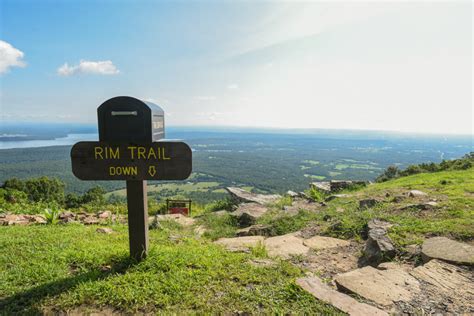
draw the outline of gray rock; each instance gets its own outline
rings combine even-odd
[[[268,210],[268,208],[259,204],[255,203],[243,203],[245,204],[240,204],[236,211],[230,213],[231,216],[236,217],[238,222],[241,227],[247,227],[255,224],[256,220],[266,213]]]
[[[410,192],[409,190],[408,196],[411,197],[423,197],[428,195],[424,192],[417,190],[411,190]]]
[[[474,265],[474,247],[468,244],[452,240],[445,237],[436,237],[425,240],[422,246],[421,253],[423,261],[426,262],[430,261],[432,259],[438,259],[453,263],[458,264]]]
[[[296,198],[300,196],[299,194],[293,191],[289,190],[286,194],[291,197],[294,198]]]
[[[378,200],[371,198],[367,199],[364,199],[359,201],[359,208],[362,209],[375,207],[379,202]]]
[[[298,278],[295,283],[319,300],[329,304],[352,316],[365,316],[369,315],[380,316],[387,316],[389,314],[377,308],[367,304],[359,302],[350,296],[334,290],[322,282],[319,278],[312,276],[313,277]]]
[[[377,266],[380,262],[387,261],[391,259],[395,256],[396,252],[392,242],[387,233],[387,229],[392,224],[374,219],[369,222],[368,225],[369,229],[366,244],[364,250],[364,256],[367,261],[367,263],[373,266]]]
[[[336,284],[339,289],[353,293],[384,306],[390,306],[399,301],[403,301],[408,302],[412,300],[416,294],[420,292],[420,284],[416,279],[403,269],[393,268],[383,270],[379,270],[369,266],[361,268],[342,274],[336,276],[335,280]]]
[[[263,205],[265,204],[274,203],[282,197],[279,195],[269,195],[257,194],[249,192],[240,188],[234,187],[226,187],[226,189],[229,193],[232,201],[236,204],[245,203],[255,203]]]
[[[362,181],[342,180],[331,180],[330,183],[330,191],[332,192],[336,192],[342,190],[347,189],[355,185],[367,186],[367,182],[366,181]]]
[[[92,225],[99,224],[99,219],[98,219],[95,217],[90,216],[85,218],[82,221],[83,224],[86,225]],[[66,219],[70,219],[72,218],[68,218]]]
[[[328,202],[337,198],[347,198],[352,196],[348,194],[333,194],[335,195],[331,195],[324,200],[327,202]]]
[[[331,191],[331,189],[330,182],[324,181],[320,182],[314,182],[310,184],[310,187],[315,190],[319,191],[323,193],[330,193]]]
[[[97,216],[99,217],[97,218],[105,219],[110,218],[112,215],[113,214],[109,211],[103,211],[99,212]]]
[[[62,212],[59,216],[59,219],[64,220],[70,219],[71,218],[75,218],[75,214],[69,211],[64,211],[66,212]]]
[[[254,236],[259,235],[264,236],[268,236],[271,228],[271,226],[267,225],[257,224],[255,225],[249,226],[249,227],[237,230],[236,235],[239,236]]]
[[[314,236],[314,237],[307,239],[303,240],[303,244],[308,247],[315,250],[321,250],[340,247],[346,247],[350,245],[350,241],[330,237],[318,236]]]
[[[213,243],[218,244],[224,246],[228,251],[237,252],[248,252],[251,248],[256,247],[263,244],[264,238],[263,236],[244,236],[246,237],[225,238],[221,238]]]

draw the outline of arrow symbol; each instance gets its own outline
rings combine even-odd
[[[150,176],[154,177],[155,173],[156,175],[156,170],[155,166],[149,166],[148,171],[148,172],[150,175]]]

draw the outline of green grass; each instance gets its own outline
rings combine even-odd
[[[150,250],[147,259],[137,264],[128,258],[128,239],[126,226],[113,226],[115,234],[107,235],[95,233],[95,226],[69,225],[56,226],[0,227],[0,314],[41,314],[46,310],[63,311],[107,308],[127,312],[142,312],[180,314],[194,313],[232,314],[239,311],[245,313],[282,314],[336,314],[336,310],[318,301],[295,285],[293,280],[302,275],[302,271],[289,263],[281,261],[272,267],[257,267],[248,263],[249,259],[267,256],[263,250],[257,247],[249,254],[228,252],[204,239],[191,238],[190,231],[173,228],[150,231]],[[170,234],[179,237],[170,239]]]

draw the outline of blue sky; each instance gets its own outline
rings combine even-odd
[[[96,107],[108,98],[118,95],[129,95],[154,101],[166,109],[168,125],[251,126],[293,128],[339,128],[473,134],[472,88],[472,2],[250,2],[236,1],[232,2],[92,1],[1,1],[0,35],[0,84],[1,117],[3,121],[96,122]]]

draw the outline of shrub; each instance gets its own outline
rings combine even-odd
[[[59,219],[59,210],[56,208],[52,208],[50,209],[45,209],[43,214],[47,222],[47,224],[51,224],[54,225],[58,223]]]

